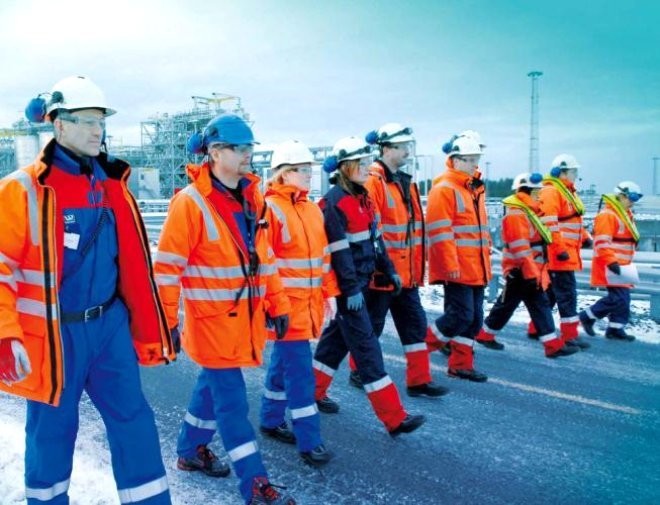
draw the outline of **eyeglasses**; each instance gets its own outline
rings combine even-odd
[[[224,149],[228,149],[237,153],[240,155],[244,155],[253,152],[254,148],[253,144],[238,144],[240,145],[232,144],[215,144],[211,146],[211,148]]]
[[[300,173],[298,174],[305,175],[309,175],[313,172],[311,167],[295,167],[288,170],[291,172]]]
[[[454,156],[454,158],[467,163],[473,164],[477,164],[480,158],[477,154],[477,156]]]
[[[391,144],[388,147],[399,150],[400,149],[411,150],[411,143],[409,142],[405,142],[401,143]]]
[[[89,129],[95,128],[100,128],[101,130],[105,130],[106,124],[105,119],[101,119],[88,117],[77,116],[66,114],[59,114],[58,118],[62,120],[77,124]]]

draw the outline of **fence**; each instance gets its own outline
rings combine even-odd
[[[636,285],[632,293],[634,298],[650,299],[650,317],[655,321],[660,323],[660,252],[644,252],[635,253],[635,263],[637,264],[640,278],[640,284]],[[575,273],[579,290],[587,290],[593,293],[603,291],[590,287],[591,259],[594,251],[588,250],[582,250],[583,270]],[[143,217],[151,243],[156,244],[166,216],[165,212],[144,212]],[[488,287],[488,301],[493,302],[497,297],[499,286],[503,283],[501,265],[501,251],[493,249],[492,261],[493,265],[493,277]]]

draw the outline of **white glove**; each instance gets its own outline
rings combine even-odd
[[[10,346],[11,356],[0,356],[0,380],[9,385],[15,382],[21,381],[31,373],[31,367],[28,355],[21,341],[15,339],[11,339]],[[6,350],[2,354],[9,350],[4,346]]]
[[[332,297],[324,299],[324,326],[328,324],[336,316],[337,310],[337,305],[336,298]]]

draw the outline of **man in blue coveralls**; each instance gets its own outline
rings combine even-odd
[[[127,190],[128,165],[100,150],[105,136],[105,117],[114,114],[100,89],[88,78],[75,76],[60,80],[51,91],[31,101],[25,113],[32,122],[48,120],[54,125],[54,138],[43,150],[33,164],[9,175],[0,182],[0,390],[27,397],[25,475],[27,504],[69,504],[68,491],[79,421],[78,405],[85,390],[105,422],[119,499],[122,504],[158,505],[171,503],[170,495],[153,414],[141,390],[138,364],[155,366],[175,359],[174,346],[165,322],[163,309],[154,283],[148,243],[136,202]]]

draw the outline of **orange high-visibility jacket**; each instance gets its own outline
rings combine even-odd
[[[26,379],[9,387],[0,382],[0,390],[57,406],[63,389],[64,361],[59,318],[60,312],[58,296],[62,265],[64,237],[55,233],[57,221],[64,218],[55,214],[55,191],[42,183],[52,164],[55,141],[50,141],[33,164],[10,174],[0,181],[0,339],[14,337],[22,341],[29,355],[32,372]],[[127,187],[130,167],[121,160],[109,160],[104,152],[96,158],[108,177],[104,184],[107,200],[115,215],[119,250],[119,280],[118,293],[126,305],[130,315],[131,334],[138,361],[143,365],[152,366],[168,362],[175,357],[163,310],[153,278],[149,244],[137,204]]]
[[[539,203],[542,214],[541,220],[552,232],[553,242],[548,247],[548,270],[567,271],[575,271],[583,269],[580,251],[582,242],[588,235],[584,228],[582,216],[578,214],[573,206],[561,192],[549,182],[545,180],[544,185],[539,194]],[[556,256],[565,250],[569,255],[569,259],[565,261],[559,261]],[[566,188],[578,198],[573,183],[565,183]]]
[[[484,187],[482,182],[454,169],[451,160],[447,159],[447,170],[432,188],[428,197],[426,224],[429,264],[429,282],[433,284],[448,281],[461,284],[477,286],[485,286],[491,278],[490,248],[491,242],[486,211]],[[459,270],[460,278],[452,280],[448,279],[447,273]]]
[[[212,192],[218,192],[212,187],[209,164],[187,166],[187,173],[193,182],[174,196],[161,234],[155,263],[156,279],[165,308],[170,328],[178,325],[179,300],[182,290],[185,319],[182,337],[182,344],[189,356],[201,366],[211,368],[230,368],[260,365],[267,335],[266,324],[266,312],[273,317],[289,313],[290,306],[277,274],[273,253],[269,246],[264,215],[264,199],[258,187],[260,178],[247,174],[248,183],[242,192],[245,200],[259,221],[255,234],[254,243],[259,262],[258,268],[250,275],[250,264],[242,237],[237,237],[232,212],[223,212],[222,216],[212,202]]]
[[[307,199],[307,192],[293,186],[281,184],[272,184],[266,192],[268,233],[282,284],[291,304],[291,310],[289,314],[289,328],[283,340],[303,340],[320,337],[324,314],[324,298],[333,297],[340,294],[335,275],[331,269],[328,243],[324,228],[323,215],[319,207]],[[269,338],[275,338],[274,332],[269,332]]]
[[[549,277],[547,271],[544,251],[546,246],[541,235],[523,209],[513,206],[508,206],[505,202],[504,209],[505,213],[502,222],[502,239],[504,243],[502,258],[502,269],[505,276],[515,269],[520,269],[524,279],[536,279],[538,284],[546,288],[549,284]],[[523,192],[517,192],[516,197],[539,216],[540,208],[537,202],[529,195]]]
[[[617,284],[612,284],[607,281],[606,271],[609,264],[616,262],[623,266],[631,263],[635,252],[636,243],[631,232],[610,204],[606,203],[604,207],[597,215],[594,221],[593,231],[594,239],[594,254],[592,262],[591,279],[591,285],[597,287],[616,286],[631,287],[631,285]],[[626,210],[630,220],[634,222],[632,211]]]
[[[424,285],[425,267],[425,245],[424,220],[419,193],[416,183],[412,182],[410,175],[403,173],[399,174],[409,187],[410,201],[405,202],[403,190],[400,184],[392,179],[392,174],[380,159],[370,166],[370,175],[365,185],[377,211],[380,215],[382,233],[387,252],[398,274],[401,278],[403,287],[410,288]],[[369,288],[389,290],[393,289],[389,281],[381,283],[372,281]],[[380,287],[379,284],[387,284],[387,287]],[[376,272],[373,276],[383,275]]]

